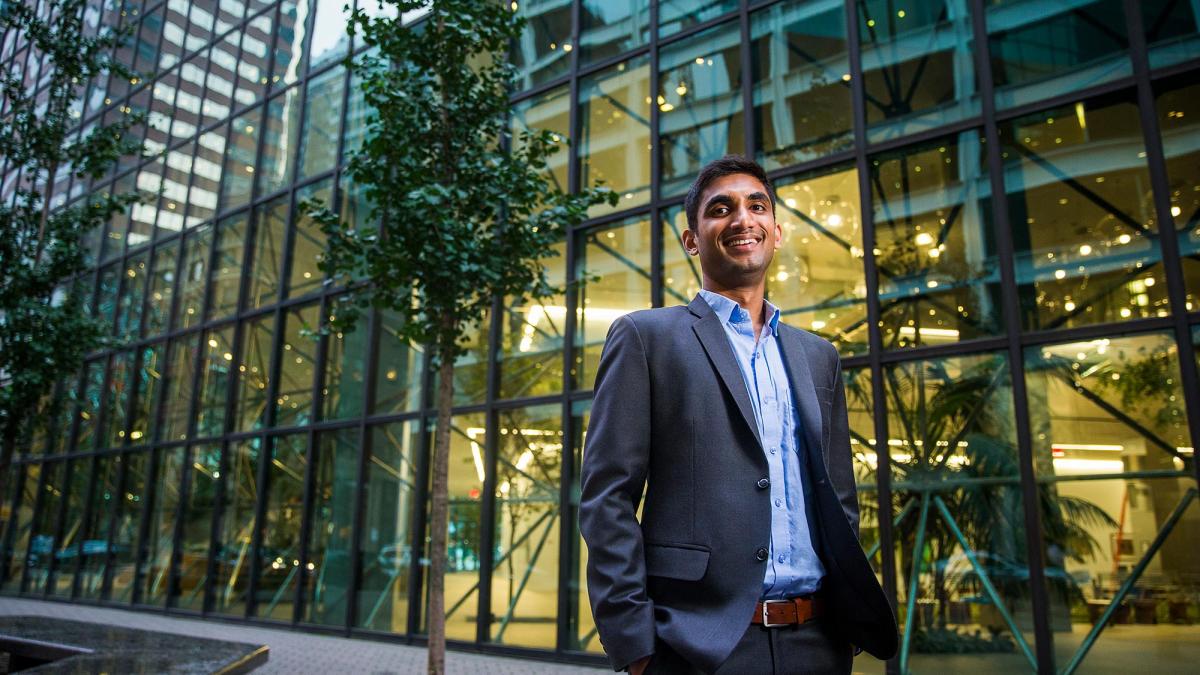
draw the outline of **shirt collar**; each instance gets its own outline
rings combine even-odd
[[[749,313],[733,300],[723,295],[704,289],[700,289],[699,293],[725,323],[737,324],[750,321]],[[778,324],[780,316],[780,310],[768,301],[764,299],[764,310],[769,316],[768,322],[773,336],[778,336]]]

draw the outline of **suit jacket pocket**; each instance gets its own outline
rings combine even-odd
[[[711,553],[707,550],[673,545],[663,545],[647,543],[645,547],[646,567],[647,575],[690,581],[700,580],[705,575]]]

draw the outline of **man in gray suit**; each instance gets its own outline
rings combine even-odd
[[[856,647],[886,660],[898,647],[895,617],[858,542],[858,508],[851,459],[846,405],[838,351],[826,341],[781,322],[779,310],[765,299],[765,277],[783,235],[774,215],[775,197],[763,168],[745,158],[730,156],[704,166],[685,199],[688,227],[681,239],[688,254],[699,257],[704,287],[689,305],[641,311],[622,316],[610,329],[598,372],[581,477],[580,529],[588,547],[588,588],[598,634],[614,669],[641,673],[849,673]],[[642,522],[635,517],[645,487]]]

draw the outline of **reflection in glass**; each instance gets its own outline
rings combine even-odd
[[[272,90],[294,83],[303,72],[303,63],[306,27],[310,4],[310,0],[282,0],[279,4],[278,24],[273,32],[274,54],[270,80]]]
[[[351,5],[344,0],[315,0],[315,19],[313,25],[313,34],[309,48],[310,56],[310,69],[316,69],[325,64],[344,56],[349,48],[349,41],[346,28],[348,12],[343,9]]]
[[[269,195],[290,184],[294,178],[296,166],[296,150],[300,128],[300,87],[294,87],[270,100],[266,107],[265,132],[261,159],[257,167],[259,195]]]
[[[975,63],[972,51],[972,25],[967,3],[948,0],[902,3],[892,0],[867,0],[859,3],[859,29],[863,44],[862,65],[865,87],[868,136],[874,142],[940,127],[978,112],[975,82]]]
[[[180,301],[177,328],[184,329],[197,325],[202,321],[205,296],[205,287],[208,279],[209,259],[212,236],[212,227],[207,225],[187,234],[184,240],[184,250],[179,288]]]
[[[218,228],[209,304],[207,319],[221,318],[234,314],[237,309],[240,286],[243,270],[242,263],[244,255],[245,236],[249,212],[245,211],[221,221]]]
[[[510,60],[518,70],[517,90],[528,89],[549,81],[567,72],[570,66],[571,2],[519,2],[517,12],[526,22],[521,35],[514,43]]]
[[[1156,106],[1166,168],[1171,215],[1176,227],[1186,293],[1185,307],[1189,312],[1200,308],[1200,150],[1195,142],[1200,130],[1200,86],[1186,79],[1171,86],[1163,86],[1157,94]]]
[[[144,252],[125,261],[123,272],[124,277],[118,303],[115,325],[115,333],[118,340],[127,341],[136,338],[139,334],[143,303],[148,274],[148,253]]]
[[[188,212],[185,222],[186,227],[191,228],[212,217],[216,212],[223,173],[222,166],[226,146],[225,127],[201,134],[196,144],[195,168],[192,177],[192,184],[188,191]],[[239,147],[236,152],[240,156],[245,157],[245,147]],[[234,167],[246,176],[245,165]]]
[[[399,633],[407,632],[409,572],[414,563],[410,532],[416,476],[415,459],[420,450],[420,431],[416,420],[375,426],[371,428],[371,449],[367,467],[364,515],[364,529],[360,545],[362,549],[360,579],[355,625],[364,628]]]
[[[233,373],[234,364],[233,345],[234,326],[230,325],[206,332],[204,338],[204,343],[200,347],[203,353],[200,368],[199,396],[196,407],[196,432],[199,437],[220,436],[224,431],[225,413],[228,396],[228,382]]]
[[[111,537],[112,555],[110,577],[111,589],[109,599],[117,603],[130,603],[134,591],[136,557],[135,552],[148,482],[149,456],[148,451],[125,453],[122,460],[125,465],[125,474],[122,484],[122,493],[117,501]]]
[[[94,485],[87,519],[81,537],[82,545],[80,553],[79,578],[79,598],[99,599],[109,550],[109,531],[112,509],[119,498],[117,481],[119,477],[120,462],[118,456],[102,456],[96,458],[91,480]]]
[[[1165,316],[1168,311],[1165,277],[1161,268],[1152,195],[1137,107],[1127,94],[1106,99],[1085,101],[1016,118],[999,126],[1010,222],[1013,232],[1023,326],[1028,330],[1046,330],[1140,317]]]
[[[236,117],[231,121],[228,144],[224,147],[226,160],[221,188],[221,196],[220,203],[223,210],[233,209],[248,202],[251,195],[261,113],[261,108]]]
[[[649,0],[581,0],[580,19],[580,50],[579,63],[580,67],[623,53],[648,42],[650,14]],[[569,52],[569,45],[563,49]]]
[[[742,67],[740,55],[740,31],[737,21],[731,21],[664,48],[659,54],[659,85],[655,102],[659,109],[659,132],[661,143],[662,196],[685,192],[702,165],[728,154],[739,154],[743,151],[745,136],[741,89]]]
[[[251,266],[249,289],[246,302],[247,309],[261,307],[274,301],[280,292],[280,280],[284,251],[285,236],[289,210],[289,200],[286,194],[256,209],[255,241]]]
[[[1130,74],[1131,66],[1127,53],[1128,39],[1121,0],[1084,0],[1067,3],[1048,3],[1041,0],[993,0],[986,14],[997,108],[1010,107],[1097,84]]]
[[[238,369],[240,373],[240,383],[237,405],[238,415],[236,429],[244,431],[260,428],[266,423],[267,389],[269,382],[269,371],[271,360],[271,350],[274,332],[274,317],[269,314],[244,324],[243,330],[242,358]]]
[[[374,361],[377,372],[373,414],[382,414],[414,410],[421,406],[420,395],[422,378],[423,350],[401,339],[399,334],[401,318],[391,310],[384,309],[379,312],[380,334],[378,352]]]
[[[140,362],[136,373],[137,393],[131,417],[126,431],[132,445],[142,444],[157,440],[155,437],[158,418],[155,413],[163,383],[163,373],[166,343],[158,343],[141,348]],[[182,405],[186,406],[190,398],[190,388],[186,394],[181,394]]]
[[[776,253],[767,277],[769,300],[781,309],[782,319],[792,325],[817,334],[833,342],[844,355],[867,351],[866,296],[858,180],[855,168],[842,166],[787,179],[776,185],[776,218],[783,232],[781,247]]]
[[[1198,18],[1200,7],[1189,0],[1140,0],[1137,5],[1141,10],[1143,27],[1148,48],[1149,64],[1151,68],[1158,68],[1200,57],[1200,24]]]
[[[99,415],[103,390],[105,360],[102,358],[85,364],[85,377],[82,396],[76,409],[79,420],[75,446],[80,452],[97,448]]]
[[[559,294],[538,300],[526,298],[520,305],[506,298],[502,319],[501,336],[495,356],[499,370],[499,398],[517,398],[553,394],[561,391],[563,383],[563,346],[567,308],[565,294]],[[565,242],[555,246],[556,256],[545,259],[548,283],[562,289],[566,282]]]
[[[365,317],[359,321],[350,333],[339,331],[330,333],[327,338],[328,349],[323,382],[321,419],[336,419],[362,416],[364,406],[365,377],[369,347],[370,323]],[[332,316],[336,316],[338,301],[334,300]]]
[[[103,442],[101,449],[122,446],[127,435],[128,423],[129,401],[135,387],[135,373],[134,362],[136,351],[130,351],[114,353],[110,359],[109,381],[105,393],[102,415],[106,433],[102,436]]]
[[[578,135],[581,178],[581,185],[586,188],[601,184],[620,193],[621,200],[616,209],[629,208],[646,202],[649,198],[650,174],[650,150],[649,107],[650,103],[648,58],[643,56],[619,64],[580,80],[579,118],[581,127]],[[604,204],[592,207],[591,216],[613,211],[613,207]]]
[[[304,131],[299,140],[298,179],[309,177],[334,168],[337,160],[337,147],[342,116],[342,104],[345,79],[345,70],[341,67],[336,67],[310,80],[307,86],[304,117]]]
[[[913,362],[884,366],[884,392],[888,401],[888,446],[894,494],[893,517],[898,579],[899,622],[912,653],[908,663],[914,670],[936,670],[949,653],[972,653],[966,664],[1001,673],[1034,667],[1032,626],[1012,618],[1030,602],[1010,373],[1004,355],[996,353]]]
[[[65,469],[67,461],[44,464],[44,482],[41,488],[41,501],[31,528],[31,544],[24,574],[23,590],[30,593],[37,594],[44,592],[51,567],[65,487]]]
[[[220,443],[196,445],[190,451],[190,462],[185,462],[184,471],[190,473],[187,498],[180,509],[181,534],[179,553],[178,584],[170,590],[172,594],[168,601],[171,606],[198,611],[203,609],[205,592],[208,587],[208,566],[212,521],[217,503],[216,492],[219,479]]]
[[[685,30],[690,27],[736,10],[739,5],[738,0],[658,0],[658,33],[660,39]]]
[[[355,504],[358,498],[359,430],[357,425],[342,430],[320,433],[317,437],[317,462],[314,473],[312,516],[309,525],[308,557],[302,573],[304,578],[304,607],[302,621],[335,626],[344,626],[352,577],[350,561]]]
[[[302,433],[276,437],[273,441],[272,459],[268,469],[269,476],[266,500],[265,521],[261,527],[262,544],[257,556],[259,571],[255,615],[291,622],[300,565],[300,531],[303,514],[303,503],[308,435]]]
[[[275,407],[276,413],[275,426],[295,426],[311,423],[315,365],[319,343],[315,334],[320,320],[320,305],[310,305],[290,310],[284,314],[284,337],[280,359],[280,377]]]
[[[992,335],[1000,330],[999,272],[994,241],[986,214],[990,207],[990,187],[978,131],[967,132],[871,158],[876,258],[879,271],[882,332],[885,348],[910,347],[947,343]]]
[[[576,277],[579,288],[577,294],[577,323],[575,335],[575,362],[572,366],[572,379],[575,389],[590,389],[593,385],[605,338],[612,323],[627,312],[652,307],[650,275],[651,262],[650,221],[644,216],[635,216],[625,220],[583,233],[575,263]]]
[[[48,595],[66,598],[70,598],[82,544],[80,538],[87,495],[92,478],[92,459],[82,458],[71,462],[68,471],[70,478],[63,482],[69,486],[62,500],[62,507],[65,513],[58,514],[63,517],[61,533],[53,549],[56,560],[56,566],[52,571],[47,591]]]
[[[200,334],[195,333],[172,341],[169,348],[166,379],[167,386],[162,405],[162,440],[167,441],[185,440],[188,435],[188,426],[192,387],[194,383],[194,367]]]
[[[501,411],[499,415],[500,437],[497,458],[494,566],[492,576],[491,613],[494,618],[489,633],[491,641],[502,644],[552,648],[556,642],[559,531],[560,515],[559,493],[562,471],[563,434],[560,403]]]
[[[149,280],[149,296],[145,318],[144,334],[148,336],[156,336],[166,332],[169,328],[175,283],[177,255],[179,248],[179,240],[177,239],[156,249],[154,255],[153,272]]]
[[[247,608],[251,559],[253,552],[251,548],[255,515],[255,506],[258,496],[256,474],[259,455],[263,442],[259,437],[228,443],[225,450],[221,479],[225,482],[220,508],[221,530],[218,536],[218,549],[215,556],[216,567],[214,611],[234,616],[244,616]]]
[[[165,603],[168,593],[168,585],[173,549],[173,542],[178,508],[180,503],[183,472],[184,448],[169,448],[160,451],[159,460],[155,482],[153,506],[147,514],[148,522],[145,543],[145,566],[140,572],[143,585],[140,603],[152,605]]]
[[[326,238],[317,223],[312,218],[298,214],[294,215],[291,263],[288,286],[288,297],[298,297],[318,289],[325,277],[317,265],[323,260],[326,247]],[[318,199],[325,203],[332,202],[333,177],[297,190],[296,198],[298,203],[307,199]]]
[[[11,593],[18,591],[24,569],[35,561],[30,547],[34,524],[34,512],[36,507],[42,464],[30,464],[25,466],[23,471],[19,471],[9,480],[20,481],[23,475],[23,482],[10,483],[19,494],[16,511],[10,518],[3,563],[0,567],[0,591]]]
[[[768,171],[851,148],[852,118],[848,55],[844,8],[799,0],[774,4],[751,15],[753,94],[757,159]]]

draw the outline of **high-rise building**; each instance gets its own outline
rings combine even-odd
[[[1200,517],[1195,456],[1200,417],[1200,5],[1194,0],[532,0],[513,4],[530,22],[511,54],[521,73],[512,98],[512,126],[549,129],[571,143],[551,164],[552,179],[571,191],[603,181],[621,195],[563,241],[549,271],[566,293],[539,303],[499,299],[457,365],[451,455],[447,627],[452,640],[497,650],[525,648],[572,660],[599,653],[582,574],[587,556],[576,529],[578,478],[596,366],[610,322],[633,309],[686,303],[700,286],[697,264],[680,247],[683,193],[704,162],[738,152],[764,163],[776,184],[784,241],[769,276],[769,296],[790,323],[828,338],[841,350],[863,518],[862,542],[897,608],[905,646],[893,669],[993,672],[1183,670],[1200,661]],[[374,311],[352,333],[310,336],[337,308],[339,293],[321,275],[322,232],[295,212],[298,200],[319,195],[367,227],[369,206],[340,171],[363,138],[368,110],[342,59],[363,47],[345,33],[345,0],[108,0],[87,10],[90,29],[129,24],[133,37],[117,56],[142,76],[90,82],[76,109],[81,129],[145,110],[145,159],[126,158],[112,175],[90,183],[58,176],[56,206],[106,191],[140,191],[144,201],[89,238],[91,309],[110,323],[119,346],[92,355],[79,376],[64,381],[81,399],[17,458],[0,547],[0,592],[379,636],[423,633],[432,375],[422,348],[398,341],[396,316]],[[0,44],[0,61],[33,88],[45,84],[47,63],[11,33]],[[0,198],[10,199],[18,176],[4,169]],[[885,668],[862,656],[859,669]]]

